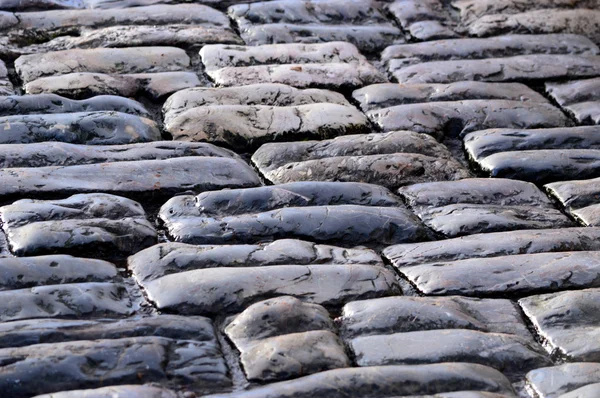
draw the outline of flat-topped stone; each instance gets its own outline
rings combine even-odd
[[[600,177],[588,180],[581,180],[558,182],[552,183],[545,185],[546,190],[561,203],[569,214],[582,223],[587,226],[595,226],[600,225],[600,205],[598,197],[600,188]]]
[[[0,137],[0,144],[23,144],[48,141],[66,142],[76,144],[99,145],[125,144],[160,140],[161,135],[156,123],[148,118],[112,111],[98,111],[94,112],[84,112],[4,116],[0,118],[0,123],[3,127],[3,133]]]
[[[339,369],[322,372],[294,380],[272,384],[244,391],[221,395],[215,395],[210,398],[257,398],[261,397],[278,398],[306,398],[313,397],[319,394],[333,398],[356,398],[370,396],[377,398],[397,396],[432,394],[466,390],[478,390],[511,394],[513,390],[508,379],[497,370],[482,365],[462,363],[444,363],[427,365],[398,365]]]
[[[128,258],[128,268],[138,281],[144,282],[156,279],[169,274],[198,269],[224,267],[254,267],[293,264],[301,265],[316,264],[360,264],[383,265],[381,258],[373,251],[366,249],[348,249],[325,245],[320,245],[305,241],[289,239],[284,239],[273,242],[255,245],[204,245],[198,246],[175,242],[161,243],[141,251]]]
[[[551,367],[542,368],[534,370],[528,373],[526,379],[529,388],[542,398],[556,398],[560,397],[564,394],[570,392],[587,385],[600,383],[600,363],[579,362],[581,363],[572,363]]]
[[[282,83],[301,88],[312,87],[343,89],[350,89],[370,84],[385,82],[385,77],[370,64],[365,59],[352,44],[340,42],[318,44],[277,44],[257,46],[206,45],[199,51],[207,73],[219,86],[234,86],[261,83]]]
[[[560,395],[560,398],[594,398],[597,394],[600,389],[600,383],[593,383],[595,384],[590,384],[572,391],[568,393]]]
[[[279,184],[295,181],[336,181],[373,183],[392,189],[405,185],[428,181],[461,179],[471,177],[470,172],[454,159],[446,147],[438,143],[432,137],[407,131],[399,131],[382,134],[352,135],[324,141],[308,141],[289,143],[266,144],[253,154],[252,161],[264,177],[272,183]]]
[[[598,315],[598,308],[600,304],[600,289],[584,289],[586,290],[571,291],[524,298],[518,301],[521,307],[552,352],[558,355],[565,356],[572,361],[581,361],[598,362],[600,358],[600,346],[599,342],[600,326],[600,319]]]
[[[428,233],[412,213],[406,210],[386,189],[368,184],[346,183],[300,182],[254,189],[213,191],[202,194],[196,198],[192,196],[179,196],[166,203],[159,212],[159,218],[164,222],[170,237],[179,242],[199,244],[251,243],[284,238],[308,239],[320,243],[332,243],[344,246],[377,245],[429,239]]]
[[[35,398],[107,398],[118,397],[141,398],[177,398],[177,395],[175,391],[159,387],[147,385],[121,385],[117,386],[104,387],[96,389],[78,390],[65,391],[48,394],[37,395]]]
[[[457,37],[458,36],[454,29],[454,24],[450,17],[449,11],[440,0],[397,0],[392,2],[388,7],[389,12],[393,15],[403,29],[409,33],[412,38],[422,41]]]
[[[562,83],[553,83],[555,82],[546,83],[546,91],[552,98],[572,115],[579,123],[586,124],[600,124],[600,78],[592,78],[594,79],[575,80]]]

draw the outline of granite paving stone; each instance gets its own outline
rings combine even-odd
[[[118,397],[141,398],[177,398],[177,395],[175,391],[148,385],[137,386],[139,385],[122,385],[118,386],[103,387],[96,389],[63,391],[47,394],[37,395],[36,398],[107,398]]]
[[[389,6],[389,11],[395,18],[403,29],[409,33],[412,38],[419,40],[431,40],[458,37],[458,35],[454,30],[454,24],[444,4],[439,0],[395,0]]]
[[[557,182],[548,184],[544,186],[550,195],[558,200],[569,214],[585,226],[597,226],[600,222],[600,207],[598,201],[598,194],[600,187],[600,178],[593,178],[595,179]]]
[[[546,91],[553,99],[565,109],[581,124],[600,124],[600,94],[598,93],[600,89],[600,78],[576,80],[561,83],[553,82],[546,83]]]
[[[542,398],[556,398],[585,386],[600,383],[600,363],[580,362],[578,363],[571,363],[550,367],[541,368],[531,371],[527,374],[527,381],[529,389]]]

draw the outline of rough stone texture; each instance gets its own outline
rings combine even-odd
[[[431,40],[448,38],[452,38],[457,36],[453,29],[452,22],[449,17],[447,11],[439,0],[395,0],[389,6],[389,11],[403,28],[410,33],[412,38],[420,40]]]
[[[447,237],[454,237],[476,233],[506,231],[510,230],[556,228],[573,226],[572,222],[563,214],[553,207],[549,199],[536,187],[530,183],[505,179],[467,179],[458,181],[424,183],[400,188],[399,192],[409,205],[427,226]]]
[[[525,298],[520,300],[519,303],[550,349],[553,353],[566,356],[569,360],[597,362],[600,360],[600,321],[598,309],[600,305],[600,289],[587,289],[578,291],[572,291]]]
[[[550,96],[573,116],[579,123],[586,124],[600,124],[600,78],[593,78],[595,79],[576,80],[563,83],[546,83],[546,90]]]
[[[568,251],[600,251],[600,228],[562,228],[555,229],[525,230],[472,235],[440,241],[409,244],[401,244],[388,247],[383,251],[383,255],[396,267],[402,267],[430,263],[449,262],[467,259],[496,257],[525,254],[559,252]]]
[[[558,182],[545,185],[546,190],[554,197],[563,204],[565,210],[584,225],[589,226],[596,226],[600,224],[600,207],[598,202],[598,198],[600,187],[600,178],[594,178],[596,179],[572,181]]]
[[[142,206],[138,203],[122,197],[104,194],[78,194],[62,200],[51,201],[23,199],[6,206],[0,207],[0,218],[12,251],[20,256],[54,253],[82,254],[94,256],[109,257],[132,254],[155,243],[157,238],[155,229],[147,219]]]
[[[236,312],[255,302],[278,296],[291,295],[313,303],[332,306],[340,305],[352,300],[398,294],[399,290],[394,274],[384,267],[362,264],[335,264],[319,265],[285,265],[258,267],[218,268],[201,269],[172,274],[147,282],[138,281],[145,291],[149,299],[161,310],[172,311],[182,314],[192,314],[211,315]],[[322,284],[324,280],[328,281],[327,285]]]
[[[254,243],[269,240],[285,238],[307,239],[322,243],[332,243],[345,246],[389,244],[428,239],[428,233],[415,216],[403,207],[383,188],[368,184],[302,182],[253,189],[216,191],[204,193],[197,197],[181,196],[171,199],[160,210],[159,217],[165,224],[170,237],[179,242],[198,244]]]
[[[516,335],[525,340],[533,340],[515,305],[508,300],[477,299],[460,297],[456,296],[435,298],[423,297],[389,297],[348,303],[343,308],[341,317],[336,320],[340,325],[341,334],[346,341],[359,336],[383,335],[428,330],[455,329],[466,329],[486,332]]]
[[[2,9],[11,10],[25,10],[42,8],[47,9],[117,9],[139,6],[146,6],[154,4],[177,4],[181,2],[177,0],[3,0]],[[225,9],[232,4],[252,2],[248,0],[201,0],[196,3],[208,5],[220,9]]]
[[[352,44],[341,42],[333,42],[321,44],[278,44],[258,46],[247,46],[208,45],[199,50],[208,75],[219,85],[224,86],[243,85],[259,83],[282,83],[301,88],[314,87],[342,89],[351,89],[366,85],[385,82],[386,78],[370,64],[365,59]]]
[[[600,253],[591,251],[544,253],[526,254],[479,259],[470,259],[433,263],[399,268],[399,272],[412,282],[422,293],[429,295],[450,295],[454,294],[470,296],[491,296],[514,295],[520,296],[576,288],[600,286],[598,275],[600,267]]]
[[[11,82],[8,77],[8,72],[5,64],[0,58],[0,95],[10,95],[14,94],[14,88]],[[0,28],[2,21],[2,14],[0,11]]]
[[[295,181],[336,181],[373,183],[392,189],[415,183],[442,180],[451,180],[471,177],[470,172],[454,159],[446,147],[427,136],[406,131],[401,131],[382,134],[354,135],[323,141],[310,141],[276,144],[265,144],[253,155],[252,160],[264,177],[275,185]]]
[[[308,398],[318,396],[325,396],[333,398],[357,398],[368,397],[381,398],[393,396],[419,395],[468,390],[478,390],[511,394],[513,391],[509,381],[497,370],[482,365],[462,363],[443,363],[429,365],[391,366],[339,369],[323,372],[291,381],[276,383],[246,391],[223,395],[215,395],[210,398]]]
[[[26,196],[48,194],[65,196],[70,194],[79,193],[103,192],[133,197],[160,198],[191,190],[201,191],[224,188],[251,187],[261,185],[258,177],[249,166],[237,159],[202,157],[195,156],[160,160],[147,160],[80,165],[64,167],[58,166],[27,168],[0,169],[0,180],[2,184],[0,191],[0,197]]]
[[[95,112],[88,112],[62,113],[39,115],[16,115],[0,117],[0,124],[2,128],[2,135],[0,135],[0,144],[23,144],[48,141],[56,141],[77,144],[100,145],[123,144],[160,140],[161,134],[155,122],[148,118],[112,111],[99,111]]]
[[[600,382],[600,363],[571,363],[557,366],[538,369],[532,371],[527,374],[527,381],[530,388],[541,398],[557,398],[563,394],[570,392],[587,385]]]
[[[366,249],[346,249],[333,246],[319,245],[310,242],[288,239],[283,239],[274,242],[256,245],[203,245],[199,246],[173,242],[158,244],[135,254],[128,259],[128,268],[139,281],[146,282],[174,273],[198,269],[222,267],[252,267],[294,264],[300,265],[317,264],[360,264],[383,265],[381,258],[373,251]]]
[[[600,390],[600,383],[595,383],[577,389],[570,392],[562,395],[558,398],[594,398]]]
[[[95,389],[83,390],[75,390],[38,395],[34,398],[111,398],[116,397],[139,398],[177,398],[177,394],[173,391],[168,389],[151,386],[121,385],[123,386],[114,386]]]
[[[376,2],[371,0],[365,0],[348,2],[343,0],[325,1],[302,1],[278,0],[254,3],[247,5],[236,5],[229,8],[229,14],[236,22],[240,29],[240,34],[247,45],[260,45],[278,43],[314,43],[334,41],[346,41],[355,45],[362,51],[372,53],[380,50],[400,39],[401,31],[392,23],[386,19]]]

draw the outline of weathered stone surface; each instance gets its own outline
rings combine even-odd
[[[25,347],[0,349],[3,367],[0,381],[3,391],[11,396],[25,396],[84,387],[100,387],[105,384],[126,384],[157,381],[166,382],[177,382],[190,385],[197,389],[206,389],[231,384],[226,374],[227,369],[217,345],[187,340],[176,340],[160,337],[139,337],[113,340],[81,341],[34,345]]]
[[[190,59],[182,49],[171,47],[136,47],[116,49],[110,48],[84,49],[77,49],[21,56],[15,62],[15,68],[25,84],[42,77],[80,72],[90,72],[112,74],[169,72],[186,70],[190,63]]]
[[[555,100],[572,115],[574,116],[579,123],[592,124],[600,124],[600,78],[593,78],[595,79],[576,80],[563,83],[546,83],[546,90],[551,97]]]
[[[347,340],[360,336],[380,335],[428,330],[451,329],[467,329],[488,332],[516,335],[528,341],[532,338],[515,305],[508,300],[496,299],[475,299],[455,296],[434,298],[424,297],[389,297],[348,303],[343,308],[341,317],[337,319],[342,336]]]
[[[141,103],[130,99],[116,96],[106,95],[99,96],[85,100],[78,101],[51,94],[39,94],[41,95],[12,96],[0,97],[0,116],[5,116],[35,114],[52,114],[86,112],[111,111],[125,113],[144,117],[148,117],[149,113]]]
[[[195,72],[170,72],[111,75],[99,73],[80,72],[82,73],[69,73],[64,75],[44,77],[31,81],[25,85],[25,91],[29,94],[49,93],[62,95],[73,98],[86,98],[101,94],[128,96],[144,95],[155,99],[160,99],[179,90],[197,86],[201,84]]]
[[[423,293],[429,295],[500,296],[508,294],[522,296],[531,294],[557,291],[571,288],[594,287],[600,286],[598,275],[600,267],[600,252],[581,251],[577,252],[541,253],[504,256],[483,259],[479,258],[426,264],[399,268],[399,272],[413,283]]]
[[[339,305],[352,300],[396,294],[400,292],[394,274],[384,267],[362,264],[332,264],[328,265],[284,265],[260,267],[218,268],[201,269],[168,275],[149,282],[138,281],[145,290],[149,299],[161,310],[174,311],[183,314],[219,314],[239,311],[252,303],[274,297],[289,295],[301,298],[309,302],[325,305]],[[328,281],[327,285],[322,284],[324,280]]]
[[[296,333],[262,339],[241,353],[241,361],[249,380],[278,380],[301,376],[331,369],[349,367],[351,364],[345,352],[342,344],[333,332],[320,330]]]
[[[0,292],[0,318],[1,322],[38,318],[76,318],[85,316],[102,317],[131,315],[134,310],[134,305],[124,285],[105,282],[91,282],[85,283],[40,286],[27,289],[20,289]]]
[[[566,394],[561,395],[559,398],[594,398],[600,390],[600,383],[596,383],[594,384],[590,384],[572,391]]]
[[[445,236],[450,237],[486,232],[497,232],[510,230],[556,228],[573,226],[572,222],[563,214],[553,207],[549,199],[533,184],[520,181],[504,179],[466,179],[458,181],[424,183],[400,188],[399,192],[416,213],[429,227]]]
[[[354,107],[334,104],[321,103],[302,105],[290,107],[274,107],[262,105],[249,106],[241,105],[215,105],[193,108],[182,113],[174,119],[170,120],[165,127],[173,136],[175,140],[188,141],[208,141],[241,149],[250,149],[255,148],[266,142],[291,139],[314,138],[328,138],[339,135],[362,133],[368,133],[370,129],[367,118]]]
[[[513,390],[507,378],[496,370],[482,365],[462,363],[444,363],[428,365],[390,366],[339,369],[322,372],[309,376],[286,382],[276,383],[246,391],[223,395],[215,395],[210,398],[228,397],[233,398],[308,398],[318,396],[325,396],[333,398],[360,398],[369,396],[379,398],[394,396],[432,394],[465,390],[479,390],[512,394]]]
[[[165,119],[165,124],[169,124],[174,119],[182,113],[190,109],[203,106],[218,105],[262,105],[276,107],[286,107],[322,103],[327,103],[351,106],[343,95],[332,91],[317,89],[309,89],[301,90],[282,84],[270,84],[266,83],[227,88],[194,88],[179,91],[168,98],[163,107],[163,112]]]
[[[416,103],[451,101],[458,101],[468,99],[476,100],[481,99],[490,100],[497,99],[541,103],[548,103],[547,99],[521,83],[493,83],[470,81],[445,84],[412,84],[408,85],[389,83],[376,84],[359,89],[353,92],[352,97],[357,101],[364,112],[400,105]]]
[[[229,14],[236,22],[240,29],[241,36],[248,45],[260,45],[276,43],[314,43],[334,41],[345,41],[356,45],[361,51],[374,52],[381,50],[401,37],[401,31],[386,19],[376,2],[367,0],[349,2],[341,0],[327,1],[302,1],[278,0],[277,1],[259,2],[248,5],[236,5],[229,8]]]
[[[447,11],[440,0],[395,0],[389,7],[389,11],[398,21],[401,26],[414,38],[420,40],[431,40],[456,37],[457,35],[452,28],[452,22]]]
[[[80,112],[60,114],[30,115],[17,115],[0,117],[0,123],[2,130],[0,137],[0,144],[22,144],[49,141],[57,141],[78,144],[99,145],[122,144],[160,140],[161,134],[155,122],[148,118],[112,111],[98,111],[96,112]]]
[[[177,0],[3,0],[1,9],[14,10],[43,9],[110,9],[114,8],[119,9],[130,7],[143,6],[147,6],[155,4],[177,4],[181,2]],[[219,9],[226,9],[229,5],[250,2],[250,0],[201,0],[196,3],[209,5]]]
[[[68,166],[111,162],[146,160],[154,160],[196,156],[201,157],[206,157],[240,159],[237,155],[229,150],[206,143],[194,143],[167,141],[152,141],[154,142],[120,145],[79,145],[57,142],[49,142],[25,144],[16,144],[0,145],[0,168],[42,167],[47,166]]]
[[[346,249],[333,246],[319,245],[309,242],[290,239],[283,239],[274,242],[256,245],[206,245],[198,246],[173,242],[158,244],[135,254],[128,259],[128,268],[139,281],[144,282],[156,279],[165,275],[197,269],[224,267],[257,267],[261,266],[295,264],[299,265],[318,264],[360,264],[383,265],[381,258],[373,251],[366,249]]]
[[[487,38],[468,38],[441,40],[390,46],[382,52],[381,58],[388,66],[390,72],[395,72],[405,67],[423,62],[458,60],[466,60],[509,57],[533,54],[556,54],[585,55],[592,56],[600,53],[598,47],[587,37],[569,34],[551,34],[547,35],[510,35]]]
[[[117,269],[113,264],[100,260],[79,258],[63,255],[51,255],[46,256],[19,258],[0,258],[0,290],[12,290],[44,285],[85,282],[106,282],[117,278]]]
[[[276,184],[298,181],[329,181],[362,182],[377,184],[392,189],[402,186],[421,182],[467,178],[471,176],[470,172],[454,159],[446,147],[427,136],[407,131],[401,131],[382,134],[354,135],[323,141],[310,141],[276,144],[265,144],[253,155],[252,160],[266,179]]]
[[[341,42],[318,44],[278,44],[258,46],[247,46],[207,45],[199,51],[209,76],[218,84],[224,86],[234,86],[261,83],[282,83],[301,88],[313,87],[350,89],[370,84],[385,82],[386,78],[371,65],[366,60],[352,44]]]
[[[174,391],[159,387],[151,386],[121,385],[123,386],[114,386],[85,390],[73,390],[40,395],[39,395],[34,398],[113,398],[117,397],[138,398],[177,398],[178,396]]]
[[[524,372],[542,366],[551,364],[550,360],[545,356],[543,348],[535,342],[510,334],[490,333],[464,329],[448,329],[444,330],[415,331],[411,332],[359,337],[352,339],[349,344],[359,366],[374,366],[404,364],[417,364],[447,362],[468,362],[477,363],[495,368],[514,377],[519,372]]]
[[[0,95],[10,95],[14,94],[14,88],[8,77],[8,72],[5,64],[0,58]],[[3,16],[1,11],[0,14],[0,27],[1,27]]]
[[[534,10],[512,15],[506,15],[500,14],[483,16],[469,26],[469,34],[477,36],[486,36],[499,35],[505,33],[529,33],[533,34],[548,33],[567,33],[580,34],[588,37],[598,44],[600,43],[600,35],[598,32],[600,28],[600,12],[596,9],[577,9],[575,10],[547,9],[545,10]]]
[[[600,320],[598,308],[600,307],[600,289],[587,289],[585,290],[573,291],[528,297],[520,300],[519,303],[551,351],[556,354],[563,355],[574,361],[600,361]]]
[[[469,80],[478,81],[499,82],[584,77],[595,77],[600,75],[600,56],[533,54],[502,58],[470,59],[428,62],[408,66],[394,71],[393,76],[401,83],[407,84],[424,83],[446,83]]]
[[[600,382],[600,363],[570,363],[557,366],[538,369],[532,371],[527,374],[527,378],[528,386],[537,394],[542,398],[557,398],[561,395],[587,385]]]
[[[206,342],[218,345],[212,322],[207,318],[189,316],[162,315],[142,318],[82,320],[50,319],[39,319],[8,322],[0,324],[0,348],[27,346],[36,344],[83,340],[116,339],[130,337],[156,336],[182,340],[190,340]]]
[[[396,267],[402,267],[429,263],[448,262],[473,258],[481,258],[507,256],[511,255],[570,251],[600,251],[600,228],[562,228],[556,229],[525,230],[471,235],[458,238],[432,242],[423,242],[411,244],[401,244],[388,247],[383,251],[383,255]]]
[[[463,100],[458,101],[437,102],[399,105],[387,108],[368,111],[366,115],[384,131],[407,130],[428,134],[441,138],[445,135],[450,136],[460,136],[473,131],[494,128],[531,128],[562,127],[567,125],[568,119],[559,109],[547,103],[541,103],[504,100]]]
[[[571,212],[582,208],[598,204],[598,197],[600,189],[600,179],[596,177],[596,179],[573,181],[558,182],[545,185],[546,190],[563,204],[567,211]]]
[[[206,157],[182,157],[172,159],[117,162],[62,167],[56,166],[29,168],[16,168],[0,170],[0,179],[3,183],[0,187],[0,197],[6,197],[39,195],[43,193],[65,195],[79,193],[104,192],[134,197],[160,198],[191,190],[202,191],[215,189],[259,186],[261,181],[249,166],[237,159]]]

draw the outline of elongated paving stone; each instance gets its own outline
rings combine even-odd
[[[541,398],[558,398],[565,394],[588,385],[600,383],[600,363],[579,362],[581,363],[572,363],[551,367],[542,368],[531,371],[527,375],[527,382],[529,387]]]
[[[208,75],[220,86],[234,86],[261,83],[282,83],[300,88],[315,87],[319,88],[350,89],[370,84],[385,82],[385,77],[360,54],[353,44],[340,42],[318,44],[277,44],[257,46],[206,45],[199,51]]]
[[[37,395],[36,398],[82,398],[80,397],[91,398],[126,397],[135,398],[177,398],[177,395],[175,391],[163,388],[147,385],[140,386],[134,385],[123,385],[117,386],[104,387],[96,389],[63,391],[47,394]]]
[[[0,217],[12,251],[19,256],[60,252],[73,254],[80,253],[104,257],[132,254],[155,243],[157,238],[155,230],[148,220],[142,206],[138,203],[122,197],[105,194],[78,194],[62,200],[51,201],[23,199],[6,206],[0,207]]]
[[[255,245],[193,245],[175,242],[161,243],[139,252],[128,258],[128,269],[132,272],[136,279],[142,282],[150,281],[166,275],[197,269],[224,267],[254,267],[293,264],[301,265],[316,264],[360,264],[383,265],[381,258],[373,251],[366,249],[348,249],[325,245],[320,245],[305,241],[289,239],[283,239],[274,242]]]
[[[419,40],[431,40],[458,37],[458,35],[454,30],[454,24],[450,17],[448,10],[439,0],[395,0],[389,6],[389,12],[393,15],[400,25],[405,30],[410,34],[412,38]]]
[[[422,182],[468,178],[471,173],[454,159],[446,147],[427,136],[406,131],[400,131],[383,134],[353,135],[325,141],[310,141],[287,143],[265,144],[253,155],[252,160],[262,174],[272,183],[279,184],[295,181],[336,181],[373,183],[392,189],[402,186]]]
[[[454,237],[477,233],[527,229],[561,228],[573,226],[572,222],[563,214],[553,207],[549,199],[533,184],[520,181],[504,179],[466,179],[457,181],[423,183],[401,188],[399,192],[410,206],[426,225],[447,237]]]
[[[570,361],[583,361],[598,362],[600,358],[600,321],[598,309],[600,305],[600,289],[584,289],[586,290],[571,291],[524,298],[518,301],[522,308],[553,353],[566,356]]]
[[[228,10],[230,15],[236,22],[240,29],[241,36],[248,45],[260,45],[278,43],[315,43],[333,41],[346,41],[355,45],[362,51],[372,53],[381,50],[395,41],[401,39],[401,31],[386,18],[375,1],[367,0],[348,2],[342,0],[328,1],[300,1],[278,0],[273,1],[231,6]]]
[[[512,394],[513,390],[508,379],[497,370],[482,365],[462,363],[442,363],[440,364],[402,366],[404,365],[339,369],[322,372],[294,380],[272,384],[250,390],[223,395],[215,395],[210,398],[307,398],[319,395],[334,398],[351,398],[368,397],[381,398],[393,396],[433,394],[469,390],[477,390]]]
[[[321,243],[332,243],[344,246],[377,245],[428,239],[428,233],[415,216],[406,209],[386,189],[368,184],[346,183],[301,182],[253,189],[206,192],[197,197],[181,196],[171,199],[160,210],[159,217],[165,224],[170,237],[179,242],[198,244],[252,243],[284,238],[308,239]]]
[[[589,226],[596,226],[600,224],[600,201],[599,197],[600,189],[600,177],[595,179],[558,182],[552,183],[545,185],[546,190],[560,202],[561,202],[567,212],[584,225]]]
[[[546,90],[551,97],[572,115],[579,123],[586,124],[600,124],[600,78],[592,78],[594,79],[575,80],[563,83],[546,83]]]

